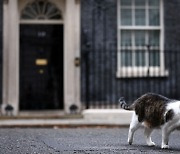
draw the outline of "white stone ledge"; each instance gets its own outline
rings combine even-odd
[[[82,113],[85,120],[90,121],[98,122],[99,120],[99,123],[104,123],[115,124],[128,125],[130,124],[131,118],[134,111],[128,111],[120,109],[87,109],[89,110],[84,110],[83,113]]]

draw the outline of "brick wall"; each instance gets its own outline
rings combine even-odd
[[[87,95],[90,102],[101,102],[106,103],[110,102],[116,104],[117,104],[118,98],[122,96],[129,100],[129,103],[132,103],[132,101],[141,95],[147,92],[153,92],[162,94],[168,97],[179,99],[180,97],[180,91],[178,90],[180,87],[180,81],[179,77],[180,72],[178,68],[180,64],[180,14],[178,13],[180,8],[180,1],[178,0],[168,1],[170,0],[164,0],[164,19],[165,49],[167,52],[165,55],[165,60],[166,68],[169,72],[169,75],[165,77],[161,77],[128,78],[117,78],[116,74],[117,72],[117,0],[82,0],[81,3],[81,53],[82,60],[81,67],[81,98],[83,102],[87,101]]]
[[[170,0],[164,0],[164,20],[165,26],[164,24],[165,30],[165,44],[167,48],[170,47],[171,49],[176,46],[180,47],[180,16],[179,12],[180,6],[180,1],[178,0],[168,1]]]

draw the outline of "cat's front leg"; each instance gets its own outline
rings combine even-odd
[[[170,121],[169,123],[165,124],[163,128],[162,129],[162,143],[161,148],[164,149],[168,149],[169,148],[168,141],[169,141],[169,137],[172,131],[174,131],[177,127],[177,125],[178,127],[180,123],[178,122],[180,121]]]
[[[170,134],[168,130],[168,127],[163,127],[162,130],[162,141],[161,148],[164,149],[169,149],[168,140],[169,142],[169,134]]]
[[[166,136],[162,137],[162,141],[161,148],[164,149],[169,149],[168,141],[168,137],[165,135]]]

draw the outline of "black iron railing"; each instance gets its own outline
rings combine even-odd
[[[119,108],[118,99],[123,96],[128,103],[132,103],[136,99],[143,94],[148,92],[152,92],[164,95],[164,96],[175,99],[180,99],[180,60],[180,50],[167,50],[156,52],[153,56],[153,51],[149,50],[147,54],[146,51],[142,51],[135,59],[137,63],[132,64],[131,59],[134,53],[132,53],[132,56],[125,56],[125,61],[130,61],[123,65],[122,62],[122,58],[120,57],[122,53],[118,53],[115,45],[106,46],[106,50],[102,50],[102,46],[98,45],[92,51],[90,47],[86,48],[86,52],[82,55],[81,78],[81,99],[84,104],[85,108]],[[146,61],[148,57],[148,66]],[[138,63],[139,60],[142,63]]]

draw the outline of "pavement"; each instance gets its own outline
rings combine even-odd
[[[92,127],[96,126],[113,127],[119,127],[128,126],[131,120],[131,118],[133,111],[127,111],[120,109],[88,109],[90,110],[86,110],[82,111],[82,114],[75,114],[67,115],[63,114],[55,116],[49,116],[45,114],[41,116],[33,116],[30,114],[24,116],[8,117],[10,116],[2,117],[0,119],[0,126],[1,128],[6,127],[87,127],[85,126]]]
[[[141,128],[135,133],[133,145],[127,144],[128,128],[123,126],[128,126],[130,122],[133,112],[130,112],[122,110],[84,110],[81,114],[67,115],[63,114],[50,116],[47,114],[46,116],[42,115],[20,115],[16,117],[0,117],[0,153],[5,154],[98,154],[159,154],[180,153],[179,130],[172,132],[169,143],[170,149],[166,150],[160,149],[161,143],[161,131],[158,129],[153,132],[152,136],[152,140],[156,143],[156,147],[149,147],[146,145],[143,133],[144,130]]]
[[[161,131],[157,130],[153,131],[152,140],[156,143],[156,147],[149,147],[146,145],[143,133],[143,129],[140,129],[135,133],[133,145],[129,145],[127,142],[128,128],[103,128],[99,127],[91,128],[57,128],[56,129],[50,128],[0,128],[0,153],[3,154],[161,154],[180,153],[179,131],[175,131],[171,134],[169,143],[170,149],[166,150],[161,148]]]

